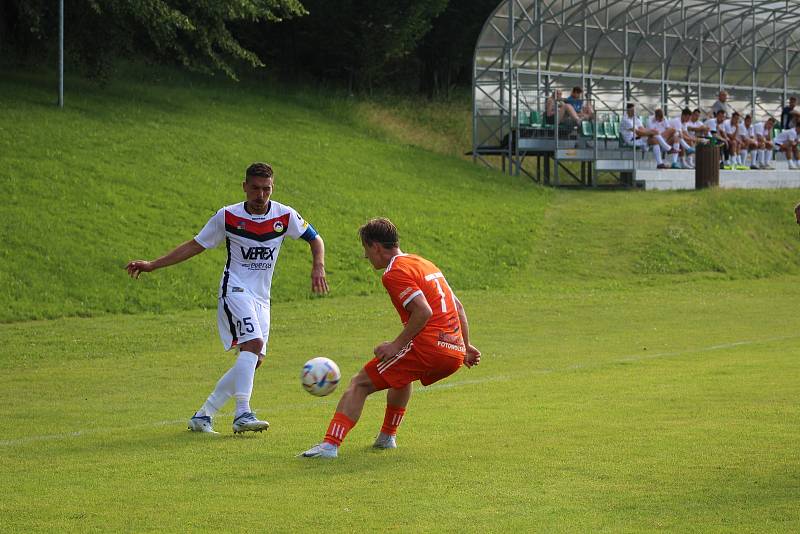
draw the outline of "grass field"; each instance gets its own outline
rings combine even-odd
[[[790,214],[797,191],[668,193],[552,191],[481,169],[455,157],[460,119],[440,122],[453,108],[426,104],[416,119],[405,102],[392,106],[252,84],[239,86],[159,73],[121,79],[103,88],[73,80],[64,113],[49,108],[47,78],[37,73],[0,72],[0,191],[5,199],[0,249],[0,396],[4,432],[0,439],[0,531],[227,531],[560,532],[564,531],[785,532],[800,530],[800,318],[795,311],[800,295],[800,240]],[[238,170],[254,159],[272,159],[280,173],[275,198],[295,205],[327,238],[331,297],[311,299],[308,294],[308,254],[301,243],[286,246],[276,276],[270,358],[257,373],[253,405],[273,426],[266,434],[233,436],[230,411],[215,420],[220,437],[189,434],[184,425],[231,362],[219,346],[213,310],[222,254],[218,250],[133,283],[121,269],[131,257],[152,257],[194,234],[217,206],[239,200]],[[397,317],[358,248],[355,227],[377,213],[397,220],[407,249],[428,255],[442,267],[470,313],[473,342],[485,352],[482,364],[432,387],[417,389],[393,452],[369,449],[383,416],[381,398],[373,398],[335,461],[304,461],[293,456],[321,439],[341,390],[324,399],[311,398],[299,386],[300,367],[311,355],[330,355],[348,378],[364,363],[374,345],[398,332]]]

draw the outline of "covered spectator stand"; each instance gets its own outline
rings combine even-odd
[[[597,186],[601,174],[612,177],[601,182],[636,185],[638,172],[653,165],[621,141],[618,123],[628,103],[636,104],[636,115],[647,117],[658,107],[672,118],[684,107],[709,111],[722,89],[729,93],[728,103],[741,114],[751,113],[757,122],[771,115],[780,118],[781,107],[789,95],[800,91],[800,1],[722,0],[503,0],[487,19],[475,47],[473,79],[473,159],[489,166],[498,167],[511,174],[523,173],[544,184]],[[546,100],[559,88],[567,98],[573,86],[583,87],[583,100],[594,105],[594,115],[578,124],[554,124],[546,120]]]

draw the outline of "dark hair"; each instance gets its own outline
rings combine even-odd
[[[634,108],[634,104],[632,103],[628,103],[626,107],[626,109],[630,109]]]
[[[691,115],[691,110],[687,107],[682,110],[682,116],[689,115]]]
[[[740,114],[738,112],[734,112],[731,116],[731,118],[736,117],[740,117]]]
[[[721,109],[719,109],[715,114],[715,116],[719,115],[721,112],[724,116],[726,114],[725,110]]]
[[[747,120],[748,119],[752,120],[752,116],[749,114],[747,114],[744,118],[744,120]]]
[[[391,249],[399,246],[399,240],[397,228],[388,218],[373,218],[359,228],[359,233],[362,243],[368,246],[374,243],[379,243],[384,249]]]
[[[578,93],[578,94],[582,94],[583,93],[583,89],[579,86],[574,86],[576,87],[573,87],[572,91]]]
[[[694,113],[702,114],[701,110],[698,108],[695,109],[691,112]]]
[[[247,169],[245,175],[245,181],[248,181],[250,177],[256,177],[273,178],[273,169],[269,164],[257,162],[250,165]]]

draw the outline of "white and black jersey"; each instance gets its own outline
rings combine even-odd
[[[232,293],[246,293],[268,305],[270,297],[271,281],[282,243],[286,236],[296,239],[301,238],[312,242],[317,236],[316,231],[293,208],[270,200],[266,214],[261,215],[251,214],[247,209],[246,202],[239,203],[221,208],[208,222],[194,239],[199,244],[205,248],[214,248],[224,242],[227,250],[227,260],[220,284],[219,297],[223,298]]]

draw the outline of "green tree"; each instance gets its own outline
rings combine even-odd
[[[472,66],[475,45],[485,21],[498,5],[500,0],[451,0],[447,7],[433,22],[432,30],[421,41],[416,53],[420,63],[420,90],[431,96],[449,96],[454,86],[469,84],[471,80]]]
[[[277,41],[265,45],[281,62],[294,70],[299,66],[303,70],[322,78],[346,81],[351,89],[371,91],[375,86],[391,78],[392,68],[413,54],[420,39],[431,29],[431,21],[446,7],[448,0],[398,0],[391,2],[378,2],[367,0],[344,0],[333,2],[326,0],[306,0],[304,4],[310,14],[306,17],[294,20],[278,29],[280,37]]]
[[[69,54],[91,70],[100,71],[113,57],[144,54],[157,59],[178,62],[192,69],[208,72],[221,71],[235,78],[235,65],[240,62],[254,67],[262,65],[260,57],[240,44],[232,29],[236,24],[266,21],[274,22],[304,14],[305,10],[299,0],[80,0],[66,4],[65,46]],[[0,28],[0,48],[10,51],[23,60],[52,53],[56,45],[57,25],[57,3],[52,0],[0,0],[0,14],[4,15]]]

